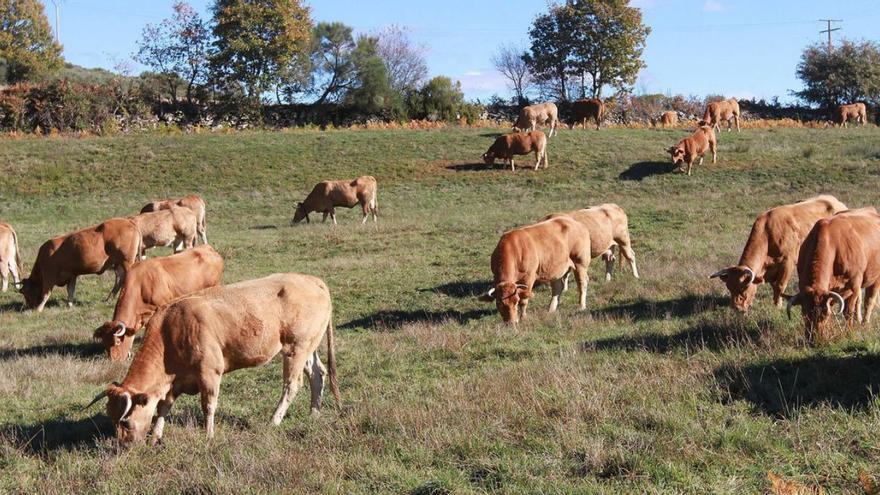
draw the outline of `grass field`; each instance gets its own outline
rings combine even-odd
[[[112,275],[80,278],[77,307],[68,309],[58,288],[45,313],[22,312],[18,293],[0,294],[0,492],[207,493],[759,493],[767,489],[767,470],[838,493],[859,491],[858,472],[880,473],[880,403],[880,342],[876,328],[865,328],[821,350],[806,347],[796,322],[771,306],[766,286],[752,312],[744,317],[729,310],[722,285],[706,275],[737,260],[755,216],[769,207],[827,192],[851,206],[880,206],[880,129],[774,129],[721,134],[718,165],[697,166],[694,177],[671,173],[663,149],[686,135],[682,130],[563,131],[549,142],[549,170],[487,170],[477,162],[496,134],[493,130],[274,132],[198,135],[0,140],[0,218],[17,228],[27,271],[44,239],[112,217],[135,213],[148,200],[199,191],[208,201],[208,237],[226,260],[226,283],[283,271],[305,272],[325,278],[333,293],[343,407],[309,420],[307,393],[301,391],[281,427],[268,424],[281,387],[281,361],[227,375],[220,390],[217,438],[206,442],[197,397],[177,400],[162,445],[115,453],[103,407],[81,410],[108,382],[123,378],[128,363],[110,364],[90,336],[112,313],[112,303],[102,301],[112,284]],[[490,287],[489,256],[502,232],[560,210],[617,202],[627,211],[642,279],[620,270],[611,283],[602,283],[603,263],[592,263],[587,313],[576,311],[576,291],[566,292],[558,315],[546,315],[549,290],[538,290],[528,319],[515,329],[502,326],[494,308],[472,297]],[[360,227],[358,211],[340,211],[338,229],[316,222],[290,226],[294,205],[321,179],[363,175],[378,177],[381,214],[378,229]]]

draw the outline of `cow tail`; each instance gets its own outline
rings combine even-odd
[[[341,400],[338,382],[337,368],[334,349],[335,345],[334,340],[334,333],[331,312],[331,316],[327,326],[327,356],[330,387],[335,399],[337,409],[341,409]]]
[[[13,228],[12,230],[13,241],[15,245],[15,259],[20,279],[24,277],[23,267],[21,258],[20,247],[16,232]]]

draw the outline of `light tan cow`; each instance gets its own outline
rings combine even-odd
[[[147,213],[143,213],[130,217],[135,223],[142,236],[142,245],[141,258],[146,259],[145,253],[147,249],[163,246],[170,246],[175,253],[194,247],[198,229],[198,215],[190,209],[173,205],[169,208]]]
[[[731,120],[733,120],[736,126],[737,132],[740,131],[739,121],[740,115],[740,110],[738,102],[735,98],[714,102],[708,104],[703,117],[699,124],[700,126],[707,125],[712,126],[714,130],[720,132],[720,122],[728,122],[728,131],[732,130]]]
[[[165,209],[169,209],[173,206],[177,206],[189,208],[196,214],[198,223],[198,234],[202,243],[207,244],[208,242],[206,232],[206,203],[202,197],[198,195],[188,195],[181,198],[156,201],[147,204],[141,209],[140,213],[149,213]]]
[[[279,425],[301,384],[304,372],[310,379],[312,414],[317,414],[321,407],[324,378],[328,371],[319,359],[318,348],[326,333],[330,385],[339,406],[339,396],[332,322],[332,305],[329,291],[323,280],[307,275],[285,273],[204,290],[178,299],[158,310],[148,322],[145,337],[122,383],[113,383],[88,405],[108,396],[106,411],[116,430],[118,440],[123,447],[146,440],[153,417],[158,416],[152,428],[153,444],[162,439],[165,419],[177,397],[183,394],[200,394],[208,438],[214,437],[214,419],[222,376],[235,370],[265,365],[279,352],[283,354],[284,384],[281,397],[272,419],[273,424]]]
[[[558,124],[558,108],[554,103],[550,102],[527,106],[522,109],[513,127],[515,130],[523,132],[537,130],[538,126],[549,122],[550,126],[550,131],[547,137],[551,137],[556,133],[556,129]]]
[[[671,155],[672,163],[679,166],[679,170],[683,170],[684,164],[688,164],[686,170],[687,175],[691,175],[692,166],[695,160],[699,159],[699,165],[702,165],[704,156],[707,151],[711,151],[713,156],[712,163],[716,163],[717,155],[717,142],[715,134],[711,126],[701,126],[690,136],[683,139],[675,146],[665,149]]]
[[[13,283],[16,288],[20,285],[21,281],[22,267],[19,244],[15,230],[8,224],[4,223],[0,223],[0,278],[2,278],[2,292],[7,292],[9,279],[9,275],[12,274]]]
[[[678,121],[678,113],[675,111],[666,111],[660,115],[660,122],[663,127],[669,127],[677,125]]]
[[[297,223],[305,219],[308,224],[310,212],[322,212],[324,222],[330,215],[333,225],[337,225],[335,207],[343,207],[350,208],[360,204],[363,215],[362,224],[366,223],[368,216],[372,214],[373,221],[378,222],[377,181],[373,176],[362,176],[352,180],[324,181],[317,184],[303,202],[298,203],[292,223]]]
[[[866,107],[864,103],[855,103],[851,104],[846,104],[838,106],[835,111],[835,123],[846,128],[849,120],[854,120],[857,124],[862,125],[866,124],[867,120]]]

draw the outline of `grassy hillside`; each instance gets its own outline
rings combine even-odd
[[[755,493],[767,488],[767,469],[838,493],[858,490],[858,471],[880,472],[877,390],[880,386],[880,342],[875,328],[864,328],[828,348],[805,347],[797,324],[769,304],[769,288],[762,287],[753,313],[742,317],[728,308],[721,284],[706,275],[737,260],[755,215],[769,207],[829,192],[851,206],[877,205],[880,186],[880,130],[874,128],[841,130],[780,129],[721,134],[718,165],[705,164],[691,177],[671,173],[663,149],[685,135],[681,130],[564,131],[549,144],[550,170],[487,170],[477,162],[496,134],[490,130],[292,132],[4,140],[0,144],[0,219],[16,226],[28,269],[44,239],[111,217],[135,213],[146,200],[200,191],[208,201],[208,236],[226,261],[228,283],[281,271],[299,271],[324,277],[333,292],[343,408],[309,420],[307,392],[301,391],[281,427],[268,424],[281,389],[281,361],[224,376],[219,403],[217,438],[206,442],[197,397],[182,397],[174,406],[162,446],[114,454],[110,426],[102,407],[80,410],[106,383],[123,378],[128,364],[109,364],[91,338],[92,331],[112,314],[112,303],[102,302],[113,281],[110,275],[80,278],[78,307],[68,310],[59,288],[43,315],[21,311],[21,297],[12,292],[0,296],[0,492],[227,493],[255,492],[398,493]],[[576,291],[567,292],[557,316],[545,314],[550,291],[538,290],[528,319],[516,329],[503,327],[493,307],[472,297],[490,287],[489,255],[502,232],[553,212],[613,201],[627,210],[642,279],[620,270],[611,283],[602,283],[602,263],[593,263],[587,313],[576,311]],[[358,211],[340,211],[338,229],[317,222],[290,226],[294,205],[322,178],[351,178],[364,173],[378,177],[381,214],[378,229],[360,227]]]

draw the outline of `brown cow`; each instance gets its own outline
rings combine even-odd
[[[559,298],[565,287],[565,279],[570,271],[574,271],[579,291],[579,308],[585,310],[588,278],[588,268],[591,258],[590,234],[584,226],[570,217],[562,216],[511,230],[503,234],[491,257],[491,267],[493,274],[493,288],[478,298],[486,303],[494,300],[504,322],[514,324],[524,317],[536,283],[551,283],[552,295],[549,312],[555,312],[559,303]]]
[[[707,151],[711,151],[713,156],[712,163],[716,163],[717,155],[717,143],[714,131],[708,126],[701,126],[690,136],[681,140],[676,146],[665,149],[671,155],[672,163],[679,166],[678,170],[683,170],[683,166],[686,162],[687,166],[686,172],[690,176],[693,162],[699,159],[699,165],[702,165],[704,155]]]
[[[514,155],[526,155],[533,152],[535,153],[536,161],[534,169],[538,171],[539,165],[543,162],[545,170],[548,166],[548,158],[546,149],[547,143],[547,139],[542,131],[531,131],[527,133],[514,133],[503,135],[498,137],[482,158],[486,164],[492,166],[496,159],[507,160],[511,166],[511,170],[515,172]]]
[[[596,126],[596,130],[599,130],[601,120],[604,119],[605,105],[601,99],[581,99],[572,102],[572,111],[573,119],[571,127],[572,129],[576,124],[581,123],[584,129],[586,129],[587,120],[591,119],[595,120]]]
[[[15,230],[8,224],[4,223],[0,223],[0,278],[2,278],[2,292],[7,292],[8,286],[9,274],[12,274],[14,286],[17,288],[21,284],[20,275],[22,272],[22,268],[19,244]]]
[[[737,265],[727,267],[712,274],[709,278],[719,278],[729,290],[733,307],[745,313],[753,303],[758,286],[763,283],[769,283],[772,289],[774,305],[781,307],[783,303],[783,293],[796,269],[799,247],[818,219],[829,217],[848,208],[833,196],[822,195],[800,202],[776,207],[766,211],[757,217]]]
[[[868,323],[880,292],[880,216],[873,207],[841,212],[831,217],[818,220],[801,245],[797,266],[799,292],[788,301],[789,318],[792,305],[801,306],[807,339],[814,343],[823,343],[830,338],[830,316],[832,312],[845,313],[847,322],[862,321],[862,316],[858,309],[862,302],[861,291],[865,289],[867,301],[865,309],[865,317]]]
[[[141,247],[141,237],[137,228],[132,220],[124,218],[114,218],[92,227],[46,241],[40,248],[30,276],[22,281],[22,292],[27,308],[36,308],[39,313],[44,309],[54,287],[67,285],[68,297],[68,305],[72,306],[75,300],[76,278],[81,275],[94,274],[101,274],[111,267],[116,273],[116,280],[110,296],[114,296],[120,289],[127,273],[137,260]]]
[[[198,234],[202,243],[207,244],[206,227],[205,221],[206,213],[206,204],[203,198],[198,195],[190,195],[177,199],[155,201],[147,204],[141,209],[140,213],[148,213],[168,209],[174,206],[186,207],[193,211],[197,216],[198,228]]]
[[[740,115],[740,110],[738,102],[735,98],[708,103],[702,119],[698,125],[705,125],[712,126],[714,130],[720,132],[720,122],[728,122],[728,131],[732,130],[731,119],[735,122],[737,132],[740,131],[739,121]]]
[[[678,122],[678,115],[676,111],[666,111],[660,115],[660,122],[663,127],[675,126]]]
[[[106,411],[116,430],[118,441],[124,446],[145,441],[154,414],[157,418],[152,429],[154,445],[162,439],[165,417],[180,394],[200,394],[208,439],[214,436],[214,418],[221,379],[224,374],[240,369],[265,365],[279,352],[283,353],[284,381],[281,398],[272,418],[274,424],[280,424],[294,396],[302,384],[302,372],[310,378],[312,414],[320,411],[326,369],[320,361],[317,350],[326,332],[330,384],[338,405],[340,400],[337,381],[332,320],[332,305],[329,290],[322,280],[312,276],[288,273],[208,289],[178,299],[158,310],[148,322],[144,340],[121,384],[115,382],[95,398],[90,405],[105,397],[109,398]]]
[[[372,214],[373,221],[376,222],[378,217],[377,188],[377,180],[371,176],[362,176],[352,180],[324,181],[317,184],[303,202],[298,203],[292,223],[297,223],[304,219],[309,222],[309,212],[322,212],[324,222],[330,215],[333,225],[337,225],[335,213],[335,206],[350,208],[360,204],[363,214],[362,224],[366,223],[368,215]]]
[[[146,259],[145,253],[147,249],[163,246],[170,246],[175,253],[194,247],[198,229],[198,215],[188,208],[173,205],[169,208],[141,214],[130,217],[135,223],[142,237],[141,252],[141,259]]]
[[[544,220],[561,216],[568,216],[576,220],[587,228],[590,236],[591,258],[602,256],[606,264],[606,281],[611,281],[614,263],[614,248],[617,247],[621,255],[621,263],[625,258],[629,263],[635,277],[639,279],[639,275],[628,229],[628,219],[624,210],[618,205],[611,203],[607,203],[596,206],[564,213],[549,214]]]
[[[863,125],[867,122],[866,107],[864,103],[843,104],[836,108],[834,118],[835,123],[844,127],[845,129],[847,127],[847,123],[850,119],[854,119],[857,124]]]
[[[200,246],[171,256],[154,258],[134,265],[126,277],[111,321],[106,322],[94,332],[94,337],[102,342],[111,361],[121,361],[130,355],[134,337],[149,317],[160,307],[181,296],[218,285],[222,277],[224,265],[222,257],[209,245]]]
[[[527,106],[522,109],[513,127],[514,130],[523,132],[528,131],[536,131],[538,124],[543,125],[549,121],[550,126],[550,131],[548,137],[552,137],[556,132],[556,128],[558,124],[558,110],[556,105],[550,101],[544,103]]]

